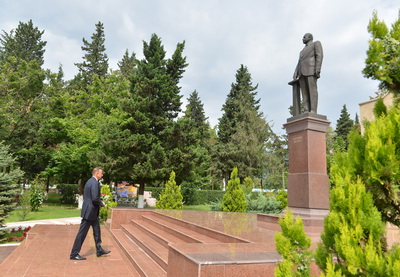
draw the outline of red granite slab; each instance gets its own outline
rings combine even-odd
[[[108,255],[103,257],[96,257],[96,251],[92,232],[90,230],[82,248],[81,255],[88,259],[84,261],[74,261],[69,259],[69,255],[77,232],[80,227],[77,225],[36,225],[28,232],[28,239],[21,243],[0,265],[0,276],[136,276],[140,276],[132,266],[126,257],[115,243],[107,229],[103,226],[101,227],[102,235],[103,247],[112,252]]]

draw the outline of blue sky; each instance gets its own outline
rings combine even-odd
[[[47,41],[44,66],[54,71],[62,64],[67,80],[71,78],[78,72],[74,64],[82,61],[82,38],[90,39],[95,30],[95,24],[101,20],[105,27],[106,45],[110,68],[117,69],[117,63],[127,49],[141,59],[143,41],[148,41],[154,32],[161,38],[169,57],[179,42],[186,41],[185,55],[189,64],[181,82],[184,105],[189,94],[196,89],[204,105],[206,115],[212,126],[216,125],[222,114],[221,110],[240,64],[247,66],[255,84],[259,85],[257,90],[262,110],[276,133],[283,134],[282,125],[290,115],[288,109],[291,104],[291,88],[287,83],[291,78],[297,62],[299,53],[303,47],[302,36],[309,31],[322,43],[324,54],[321,76],[318,82],[319,92],[319,102],[318,113],[326,115],[334,127],[345,103],[352,118],[359,112],[358,103],[368,100],[370,96],[374,96],[378,86],[378,82],[362,77],[362,71],[370,37],[366,27],[374,9],[379,17],[389,25],[398,18],[400,4],[393,0],[334,0],[300,0],[296,1],[282,0],[278,1],[266,0],[148,0],[144,1],[132,0],[79,0],[38,0],[34,1],[22,0],[11,1],[1,0],[0,19],[0,29],[7,32],[17,27],[19,21],[25,22],[32,19],[35,26],[44,31],[43,39]]]

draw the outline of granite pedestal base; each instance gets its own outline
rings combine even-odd
[[[284,126],[288,132],[289,150],[289,164],[288,187],[288,206],[292,209],[294,213],[304,217],[323,218],[328,213],[329,207],[329,181],[327,173],[326,154],[326,132],[330,123],[325,116],[311,113],[306,113],[289,119]]]

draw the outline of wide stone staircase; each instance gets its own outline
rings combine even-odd
[[[174,246],[186,246],[196,248],[202,244],[210,246],[205,248],[219,248],[221,244],[245,244],[250,243],[249,241],[214,230],[166,215],[155,212],[136,213],[130,220],[128,215],[120,219],[114,211],[114,221],[110,229],[116,242],[117,242],[132,264],[141,276],[168,276],[179,276],[173,273],[174,269],[170,268],[168,273],[168,260],[171,256],[170,251],[174,251]],[[197,257],[202,257],[200,252]],[[195,266],[192,271],[196,271]],[[189,252],[197,252],[195,250]]]

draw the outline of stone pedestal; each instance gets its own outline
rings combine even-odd
[[[329,210],[329,181],[327,173],[326,154],[326,132],[330,123],[325,116],[311,113],[306,113],[288,119],[286,124],[284,124],[288,134],[289,150],[288,200],[288,206],[292,209],[295,214],[300,214],[304,217],[325,216]]]

